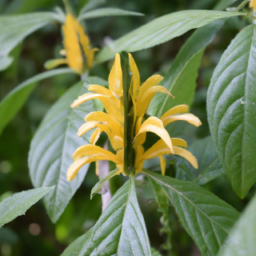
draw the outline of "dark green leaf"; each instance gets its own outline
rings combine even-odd
[[[206,138],[196,141],[188,147],[188,151],[189,151],[197,158],[199,167],[200,168],[196,169],[187,161],[183,159],[177,164],[176,177],[177,178],[190,181],[193,181],[199,185],[203,185],[214,179],[222,174],[223,172],[222,166],[218,155],[215,148],[211,137],[210,136]]]
[[[218,255],[221,256],[255,256],[256,248],[256,231],[255,233],[256,227],[256,218],[255,214],[256,210],[256,196],[251,200],[251,201],[232,230],[230,236],[222,247]]]
[[[230,6],[234,3],[238,1],[236,0],[221,0],[215,5],[214,9],[217,10],[223,10]]]
[[[147,170],[142,172],[148,177],[158,183],[165,191],[172,203],[184,227],[188,233],[193,239],[202,253],[202,255],[207,255],[215,256],[221,246],[225,240],[230,230],[239,216],[239,214],[234,208],[223,201],[213,194],[207,191],[195,184],[160,175],[156,173]]]
[[[9,123],[23,105],[27,99],[31,92],[32,92],[36,85],[35,83],[41,80],[54,76],[61,74],[69,73],[73,73],[72,69],[66,68],[62,68],[64,69],[57,69],[44,72],[29,79],[25,81],[19,85],[13,90],[3,99],[1,100],[0,105],[0,134],[8,123]]]
[[[80,16],[84,13],[89,11],[90,10],[95,8],[100,5],[104,4],[107,1],[105,0],[89,0],[84,6],[81,10],[79,16]]]
[[[161,228],[160,233],[166,235],[166,241],[161,247],[165,250],[170,252],[172,250],[171,237],[172,232],[170,227],[169,214],[170,216],[169,207],[170,205],[169,200],[166,194],[161,186],[152,179],[150,179],[154,192],[155,193],[158,205],[158,211],[162,213],[162,215],[160,221],[163,227]]]
[[[0,57],[0,71],[4,70],[10,66],[13,61],[13,57],[9,56],[2,56],[4,57]]]
[[[92,189],[91,192],[91,200],[95,194],[100,192],[101,188],[104,184],[107,181],[116,175],[119,171],[119,169],[115,169],[117,170],[114,170],[110,172],[109,173],[109,174],[99,180]]]
[[[224,21],[220,20],[206,26],[202,28],[196,30],[190,38],[186,42],[180,50],[171,67],[164,77],[162,84],[165,87],[175,96],[175,100],[164,94],[160,93],[155,96],[150,106],[148,112],[153,115],[160,117],[167,111],[171,108],[177,105],[182,104],[186,104],[191,105],[193,101],[196,87],[196,81],[198,74],[198,70],[201,64],[202,57],[205,49],[208,44],[211,43],[216,34],[220,29],[223,25]]]
[[[91,230],[73,242],[64,252],[61,256],[80,256],[103,255],[132,256],[151,256],[150,248],[145,223],[138,204],[136,195],[134,178],[132,176],[129,181],[119,189],[106,209],[103,213],[98,221]]]
[[[99,63],[107,60],[112,58],[116,53],[123,51],[132,52],[152,47],[154,46],[168,41],[183,34],[192,29],[201,27],[210,23],[216,20],[227,18],[235,16],[246,15],[242,13],[228,12],[215,11],[203,10],[189,10],[187,11],[182,11],[169,14],[156,19],[138,28],[115,41],[109,46],[104,48],[97,56],[96,61]]]
[[[94,11],[86,12],[84,13],[79,16],[79,20],[96,18],[100,17],[111,16],[129,16],[127,15],[134,16],[143,16],[143,14],[137,12],[133,12],[124,10],[117,8],[99,8],[101,9],[92,10]]]
[[[10,197],[6,198],[5,200],[0,203],[0,227],[16,218],[17,217],[21,215],[24,215],[27,210],[33,205],[37,202],[53,189],[54,188],[48,187],[43,187],[41,188],[33,189],[14,194]]]
[[[31,13],[29,14],[1,16],[0,19],[0,46],[1,44],[0,53],[0,58],[8,55],[12,49],[20,43],[25,37],[44,26],[52,21],[56,19],[56,14],[48,12],[41,12],[37,13]]]
[[[213,139],[218,151],[226,174],[230,180],[233,188],[240,197],[244,198],[253,184],[256,182],[256,173],[255,169],[256,163],[255,151],[256,138],[255,134],[256,126],[255,111],[256,113],[256,99],[255,80],[256,74],[255,70],[256,54],[255,55],[256,40],[254,26],[251,25],[242,30],[232,42],[223,55],[219,63],[214,72],[208,92],[207,103],[208,118]]]
[[[89,101],[74,109],[70,108],[70,104],[79,96],[87,92],[86,88],[81,81],[80,83],[74,86],[62,96],[60,100],[50,109],[41,124],[32,141],[29,156],[29,164],[30,174],[32,182],[35,187],[56,185],[53,191],[45,197],[45,204],[50,217],[53,222],[56,222],[64,210],[70,200],[83,181],[89,165],[84,166],[73,181],[68,182],[66,178],[66,173],[69,167],[73,162],[72,155],[78,147],[88,143],[91,134],[89,131],[83,138],[79,138],[76,134],[78,129],[84,122],[85,116],[89,113],[97,110],[96,101]],[[106,82],[98,78],[88,78],[88,84],[99,84],[104,85]]]
[[[151,248],[151,252],[152,256],[162,256],[158,251],[153,248]]]

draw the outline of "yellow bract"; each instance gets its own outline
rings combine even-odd
[[[256,0],[251,0],[250,5],[251,9],[252,7],[255,12],[256,8]]]
[[[171,138],[164,126],[179,120],[185,121],[195,126],[201,125],[200,120],[192,114],[188,113],[188,105],[183,105],[175,106],[164,114],[161,118],[153,117],[145,118],[145,114],[152,99],[157,92],[161,92],[173,97],[170,92],[158,83],[164,78],[159,75],[154,75],[149,78],[140,86],[140,75],[136,64],[131,54],[129,54],[129,62],[130,70],[132,75],[129,93],[131,94],[133,105],[133,119],[132,127],[134,138],[130,138],[135,152],[134,166],[137,174],[142,170],[145,160],[157,157],[159,158],[161,170],[163,175],[165,174],[166,164],[164,155],[169,154],[175,154],[181,156],[190,162],[193,167],[198,168],[197,159],[189,152],[183,148],[188,146],[184,140],[177,138]],[[77,149],[73,155],[74,162],[70,167],[67,174],[67,179],[71,181],[82,166],[93,161],[108,160],[115,163],[120,172],[124,172],[124,142],[125,138],[124,133],[124,129],[123,82],[120,55],[116,54],[115,60],[108,78],[109,85],[109,89],[99,85],[91,85],[87,88],[94,93],[87,93],[79,97],[72,103],[71,107],[76,107],[85,102],[92,99],[97,99],[101,101],[105,107],[106,113],[98,111],[88,114],[85,118],[86,123],[81,126],[77,134],[81,136],[89,130],[96,128],[91,137],[90,141],[91,145],[86,145]],[[106,133],[115,152],[113,153],[94,145],[102,132]],[[152,147],[145,151],[143,145],[145,141],[147,132],[155,133],[160,138]]]
[[[78,74],[83,74],[87,70],[91,69],[94,59],[94,55],[97,50],[96,48],[91,49],[90,44],[89,38],[85,35],[83,27],[76,19],[72,14],[68,13],[66,17],[66,21],[62,28],[64,38],[63,42],[65,50],[61,50],[61,54],[67,57],[63,59],[50,60],[45,63],[45,68],[49,69],[53,68],[62,64],[66,64]]]

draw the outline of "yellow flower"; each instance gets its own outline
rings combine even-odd
[[[253,8],[254,12],[256,9],[256,0],[251,0],[250,3],[250,7]]]
[[[65,23],[62,27],[64,39],[63,43],[65,48],[60,53],[66,56],[66,58],[60,59],[50,60],[45,63],[45,68],[50,69],[62,64],[66,64],[77,73],[82,75],[85,71],[91,69],[94,59],[94,55],[97,50],[96,48],[91,49],[90,44],[89,38],[85,35],[83,27],[75,18],[71,13],[68,13],[66,17]]]
[[[181,105],[174,107],[168,111],[160,118],[152,117],[146,118],[145,114],[152,99],[157,92],[165,93],[173,97],[167,89],[157,84],[164,78],[159,75],[154,75],[149,78],[141,85],[139,72],[135,62],[131,54],[129,54],[129,65],[131,73],[131,83],[129,89],[129,93],[132,99],[133,104],[132,109],[133,116],[131,128],[132,137],[130,142],[134,151],[134,160],[133,165],[135,169],[135,173],[142,171],[145,160],[157,157],[159,157],[162,174],[164,175],[166,164],[164,155],[169,154],[174,154],[182,156],[186,159],[196,168],[198,168],[197,159],[189,152],[183,148],[188,146],[184,140],[176,138],[171,138],[164,127],[171,123],[180,120],[186,121],[195,126],[201,126],[200,120],[192,114],[188,113],[188,105]],[[82,125],[78,131],[78,136],[81,136],[88,131],[92,129],[96,129],[91,136],[90,144],[79,147],[73,155],[74,162],[69,168],[67,174],[67,180],[72,180],[82,166],[88,163],[100,160],[106,160],[114,162],[119,170],[119,173],[128,173],[124,170],[125,148],[125,132],[124,99],[123,78],[120,55],[116,54],[115,60],[108,78],[109,85],[109,89],[99,85],[91,85],[87,88],[92,93],[87,93],[79,97],[72,103],[71,107],[74,108],[87,101],[93,99],[97,99],[101,101],[105,107],[106,113],[98,111],[88,114],[85,118],[86,123]],[[99,147],[95,145],[102,131],[106,133],[115,152],[115,154]],[[147,132],[155,133],[160,138],[152,147],[145,151],[143,145],[145,141]]]

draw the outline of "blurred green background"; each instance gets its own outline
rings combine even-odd
[[[26,215],[18,218],[4,227],[0,229],[0,256],[43,256],[60,255],[67,245],[93,225],[101,214],[101,196],[96,196],[90,201],[89,196],[91,188],[98,181],[92,165],[83,184],[69,204],[60,220],[54,226],[50,221],[42,203],[38,203],[29,210]],[[26,104],[6,128],[0,138],[0,201],[13,193],[32,188],[29,176],[27,161],[30,142],[40,122],[47,111],[60,97],[67,89],[79,80],[79,76],[67,74],[48,79],[40,82]],[[144,17],[131,17],[127,16],[99,18],[86,21],[85,26],[94,47],[103,48],[104,42],[117,38],[157,17],[176,11],[188,9],[212,9],[217,1],[213,0],[168,0],[153,0],[149,1],[137,0],[124,1],[118,0],[109,0],[102,6],[115,7],[145,13]],[[59,23],[53,23],[27,37],[23,43],[14,49],[11,55],[15,57],[15,61],[12,66],[0,74],[0,100],[18,84],[34,75],[46,71],[43,66],[45,61],[59,56],[59,50],[63,48],[60,27]],[[203,138],[209,135],[205,106],[206,94],[212,73],[223,52],[237,32],[246,25],[247,21],[232,17],[225,25],[205,52],[199,74],[197,91],[192,111],[203,121],[204,125],[195,131],[184,128],[185,137],[191,143],[197,138]],[[192,240],[185,232],[171,207],[170,220],[172,232],[172,241],[173,251],[168,253],[160,248],[166,238],[158,233],[161,226],[159,219],[161,215],[157,210],[157,205],[150,185],[142,181],[137,184],[140,204],[145,218],[152,246],[160,251],[164,255],[200,255]],[[156,47],[138,52],[134,54],[143,81],[155,72],[163,74],[169,67],[181,47],[192,32]],[[0,11],[1,15],[53,10],[57,6],[63,7],[62,0],[0,0]],[[204,186],[241,211],[251,197],[252,192],[242,202],[235,194],[226,178],[222,176]],[[102,64],[92,70],[92,74],[107,79],[109,69],[111,62]],[[73,6],[78,11],[85,4],[87,0],[72,0]],[[118,177],[115,181],[116,186],[121,185]]]

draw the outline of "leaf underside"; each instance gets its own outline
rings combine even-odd
[[[84,119],[87,114],[94,111],[97,111],[96,102],[93,100],[87,102],[76,108],[72,109],[70,108],[70,104],[79,96],[87,92],[86,88],[81,81],[80,83],[74,86],[68,91],[61,98],[49,111],[44,118],[31,143],[29,158],[29,163],[30,175],[32,182],[35,187],[46,186],[55,186],[54,190],[49,193],[45,198],[45,204],[50,217],[53,222],[56,222],[64,210],[70,200],[83,181],[89,165],[84,166],[73,181],[68,182],[66,178],[66,173],[69,167],[73,162],[72,155],[78,147],[89,143],[90,132],[86,133],[83,137],[79,138],[76,134],[80,126],[84,123]],[[88,84],[105,84],[104,80],[97,78],[88,78]]]

